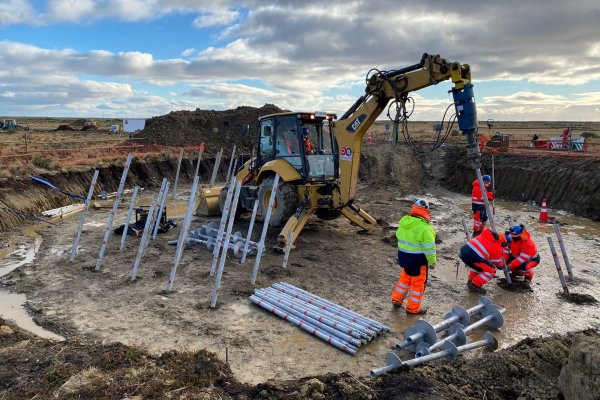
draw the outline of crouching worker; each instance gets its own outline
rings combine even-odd
[[[482,287],[492,280],[495,275],[496,268],[502,268],[504,264],[503,259],[503,251],[499,235],[486,228],[484,228],[480,235],[476,236],[461,248],[459,256],[464,263],[470,268],[467,285],[469,290],[485,294],[486,290]]]
[[[401,274],[392,294],[392,302],[395,307],[400,307],[407,296],[406,313],[411,314],[424,314],[428,311],[421,307],[428,275],[428,269],[435,269],[436,259],[435,232],[431,225],[431,217],[429,213],[429,203],[424,199],[417,199],[412,206],[411,213],[401,218],[396,234],[398,245],[398,262],[402,269]]]
[[[534,276],[533,269],[540,264],[540,257],[536,245],[532,239],[529,232],[525,229],[524,225],[513,225],[505,234],[506,238],[510,238],[510,252],[506,261],[507,261],[511,277],[524,277],[525,282],[530,282]]]

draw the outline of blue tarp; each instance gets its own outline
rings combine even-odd
[[[83,196],[76,194],[66,192],[47,181],[39,177],[33,176],[34,175],[29,175],[29,177],[38,182],[50,187],[51,188],[64,194],[73,198],[77,198],[81,199],[84,203],[86,202],[86,198]]]

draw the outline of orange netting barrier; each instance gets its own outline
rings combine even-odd
[[[32,162],[33,164],[37,160],[43,160],[47,162],[57,163],[62,166],[71,165],[91,165],[95,164],[99,161],[110,161],[126,157],[128,153],[132,153],[138,157],[146,157],[150,155],[168,154],[178,156],[181,148],[184,148],[184,156],[192,157],[197,156],[201,146],[194,146],[178,147],[150,144],[125,144],[127,145],[107,146],[101,146],[81,148],[48,149],[40,150],[36,150],[5,155],[0,155],[0,165],[12,165],[20,162],[25,163]]]

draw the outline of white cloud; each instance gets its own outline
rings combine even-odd
[[[237,20],[240,14],[236,11],[226,10],[219,10],[214,12],[196,17],[192,23],[192,27],[199,29],[210,27],[227,25]]]
[[[25,24],[35,24],[35,10],[29,3],[27,0],[4,0],[0,2],[0,26],[4,25]]]
[[[189,48],[187,49],[186,49],[180,53],[181,57],[185,57],[185,58],[193,56],[196,52],[197,54],[197,50],[193,48]]]

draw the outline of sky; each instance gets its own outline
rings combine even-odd
[[[148,118],[179,110],[225,110],[244,105],[258,107],[270,102],[284,109],[344,113],[364,91],[366,74],[373,68],[384,70],[397,69],[418,63],[423,53],[439,54],[448,60],[471,65],[479,120],[600,121],[600,2],[596,0],[493,1],[455,0],[331,0],[327,1],[295,0],[264,1],[256,0],[0,0],[0,116],[27,116],[121,118]],[[440,120],[451,101],[449,81],[412,93],[415,107],[411,120]]]

